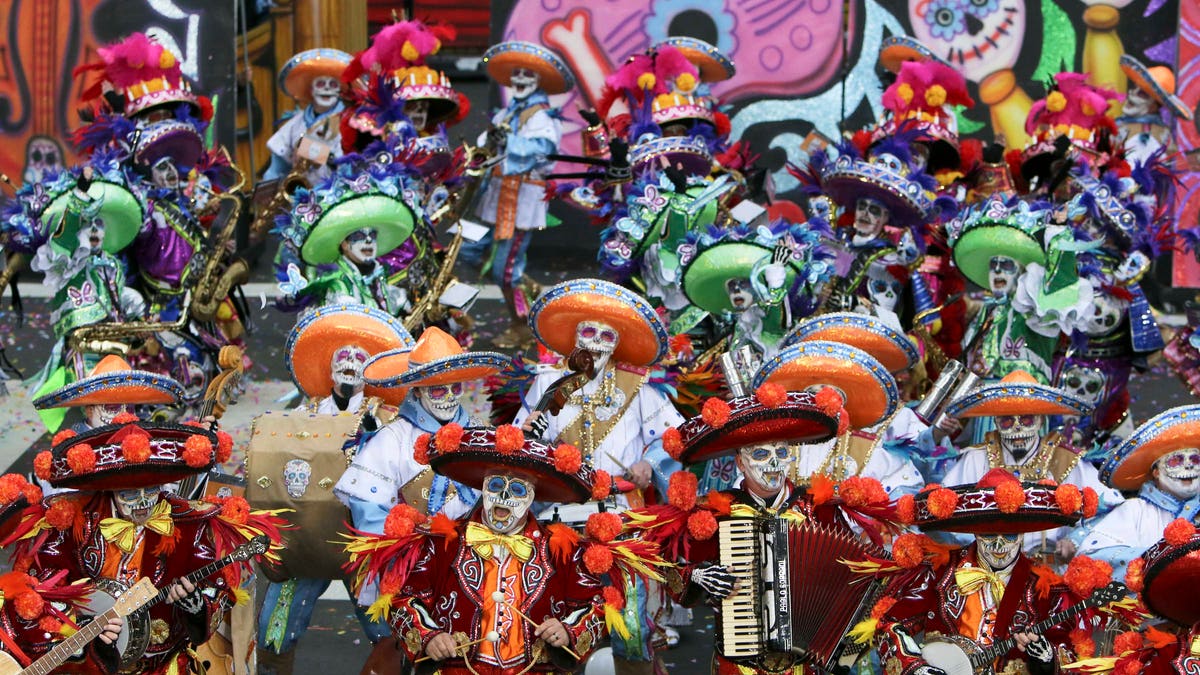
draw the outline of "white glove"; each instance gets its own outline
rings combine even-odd
[[[786,271],[783,265],[772,263],[764,267],[764,277],[769,288],[772,289],[778,289],[782,287],[786,278]]]
[[[723,599],[733,594],[737,578],[726,568],[722,566],[711,566],[694,569],[690,580],[715,599]]]

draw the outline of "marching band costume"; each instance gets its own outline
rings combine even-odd
[[[264,181],[283,178],[292,171],[298,162],[303,162],[308,168],[304,173],[307,185],[313,186],[329,176],[327,161],[341,156],[340,117],[345,106],[341,98],[341,76],[352,58],[349,54],[335,49],[319,48],[302,52],[290,58],[279,73],[279,87],[303,108],[294,112],[266,142],[271,155],[271,162],[263,176]]]

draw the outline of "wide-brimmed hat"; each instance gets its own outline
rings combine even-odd
[[[1128,491],[1136,490],[1151,477],[1154,463],[1160,458],[1173,451],[1188,448],[1200,448],[1200,405],[1189,405],[1170,409],[1151,418],[1141,425],[1110,454],[1100,467],[1100,476],[1103,482],[1119,490]]]
[[[682,278],[683,291],[693,305],[709,313],[719,315],[723,313],[746,310],[750,307],[733,308],[725,284],[731,279],[748,279],[754,274],[756,267],[760,268],[772,260],[773,249],[751,241],[725,240],[700,250],[689,261],[683,271]],[[790,289],[800,271],[797,265],[790,262],[784,266],[785,274],[783,289]]]
[[[785,348],[763,363],[754,377],[752,385],[756,388],[767,382],[778,383],[789,391],[804,391],[821,386],[831,386],[841,390],[845,400],[844,405],[851,427],[862,429],[875,425],[892,414],[898,405],[899,393],[895,380],[882,363],[864,351],[842,343],[812,340],[798,343]]]
[[[14,518],[33,503],[41,502],[42,490],[37,486],[31,483],[24,475],[16,473],[8,473],[0,477],[0,541],[5,540],[19,520]]]
[[[652,47],[670,46],[679,50],[700,72],[700,78],[702,82],[711,83],[727,80],[736,74],[736,69],[733,61],[716,47],[702,40],[696,38],[683,36],[675,36],[660,40]]]
[[[585,502],[591,498],[595,474],[591,466],[583,461],[579,449],[564,444],[554,447],[526,438],[518,427],[507,425],[499,428],[485,427],[462,427],[452,424],[443,427],[437,434],[428,436],[425,447],[416,449],[417,461],[422,462],[421,451],[425,451],[427,463],[438,473],[462,484],[476,488],[481,488],[485,476],[498,470],[519,474],[536,484],[536,500],[561,503]]]
[[[94,491],[132,489],[171,483],[212,468],[216,459],[219,441],[218,436],[203,425],[184,425],[141,421],[129,414],[115,418],[114,423],[76,434],[64,430],[55,437],[60,440],[51,450],[40,453],[35,459],[35,474],[55,488],[71,488]]]
[[[860,198],[865,197],[881,202],[890,212],[892,221],[898,226],[914,225],[924,221],[933,209],[932,196],[920,182],[911,179],[910,175],[894,170],[889,164],[861,159],[843,154],[821,170],[821,189],[841,206],[850,207]]]
[[[363,374],[365,384],[364,395],[379,397],[384,403],[398,407],[408,394],[409,387],[399,384],[398,377],[408,368],[412,345],[380,352],[371,356],[364,367]],[[385,382],[388,386],[380,386],[375,382]]]
[[[134,369],[126,360],[117,355],[107,355],[96,364],[88,375],[34,400],[33,404],[38,410],[93,405],[173,405],[180,401],[184,392],[182,385],[170,377],[158,373]]]
[[[331,365],[334,352],[347,345],[354,345],[364,350],[369,357],[394,349],[411,349],[415,342],[400,320],[379,309],[355,303],[339,303],[313,308],[303,314],[290,333],[285,344],[285,357],[287,366],[294,382],[309,397],[322,398],[331,395],[333,383]]]
[[[200,111],[200,98],[193,93],[190,85],[183,75],[178,57],[163,45],[139,31],[130,35],[119,42],[102,47],[97,50],[100,61],[77,68],[75,72],[99,71],[100,77],[84,90],[80,99],[87,101],[97,98],[107,90],[115,91],[124,98],[123,115],[132,117],[151,108],[164,105],[188,104],[196,113]]]
[[[899,36],[889,36],[882,41],[878,58],[879,64],[892,73],[898,73],[905,62],[936,62],[952,68],[950,63],[941,57],[914,37],[901,35]]]
[[[659,315],[646,299],[634,292],[610,282],[596,279],[578,279],[560,283],[547,290],[532,306],[529,316],[530,325],[537,340],[556,353],[567,355],[575,349],[577,326],[584,321],[598,321],[613,327],[618,332],[619,338],[612,359],[637,366],[648,366],[658,361],[666,351],[668,338],[667,329]]]
[[[1192,112],[1183,101],[1175,95],[1176,87],[1176,80],[1174,72],[1166,66],[1156,66],[1148,67],[1134,57],[1128,54],[1122,54],[1119,60],[1121,68],[1129,79],[1140,89],[1148,94],[1162,105],[1168,107],[1175,116],[1186,120],[1190,120],[1194,117]]]
[[[665,158],[670,166],[681,166],[685,175],[708,176],[712,170],[713,160],[711,152],[702,136],[676,136],[656,137],[637,143],[631,147],[629,153],[629,161],[634,173],[639,174],[651,168],[659,168],[659,158]]]
[[[408,387],[442,385],[477,380],[497,373],[511,362],[508,356],[495,352],[465,351],[454,337],[437,327],[428,327],[421,335],[410,353],[392,352],[367,365],[374,374],[393,367],[399,373],[380,380],[364,375],[367,383],[380,387],[393,387],[399,385]],[[407,360],[407,368],[399,369],[393,365],[399,359]]]
[[[1015,534],[1042,531],[1075,524],[1083,517],[1084,506],[1081,492],[1077,486],[1023,483],[1004,469],[992,469],[975,484],[923,491],[915,497],[915,525],[927,530],[972,534]]]
[[[392,76],[396,86],[396,95],[407,101],[427,101],[429,106],[426,127],[434,127],[457,116],[461,103],[460,95],[452,86],[449,78],[442,72],[427,66],[414,66],[396,71]]]
[[[1042,227],[1042,212],[1030,210],[1025,201],[1010,206],[1000,199],[995,198],[971,208],[952,222],[948,229],[952,233],[950,241],[954,263],[970,281],[982,288],[988,288],[988,275],[991,258],[998,256],[1010,257],[1024,267],[1034,262],[1044,264],[1047,256],[1036,234]]]
[[[772,393],[761,391],[752,396],[737,397],[727,401],[712,399],[705,405],[703,413],[689,419],[677,428],[680,438],[680,449],[677,459],[684,464],[700,463],[715,458],[733,454],[740,448],[769,443],[810,443],[821,442],[833,436],[838,428],[837,416],[817,405],[815,394],[805,391],[781,392],[782,398],[771,400]]]
[[[1087,403],[1058,388],[1040,383],[1030,374],[1023,370],[1015,370],[997,382],[982,385],[950,403],[946,409],[947,416],[959,418],[1025,415],[1082,415],[1088,411]]]
[[[416,219],[413,209],[400,198],[370,189],[360,192],[338,184],[344,180],[340,175],[322,190],[310,192],[308,200],[298,200],[292,211],[292,218],[305,222],[308,231],[300,251],[305,262],[316,265],[333,263],[339,258],[341,242],[350,234],[364,228],[371,228],[377,231],[376,256],[382,256],[400,246],[412,234]]]
[[[1200,534],[1193,534],[1185,542],[1172,544],[1164,539],[1159,541],[1144,552],[1141,557],[1145,561],[1141,598],[1151,613],[1168,619],[1188,628],[1195,626],[1200,620],[1200,584],[1195,583],[1200,576]]]
[[[126,185],[97,178],[92,180],[87,192],[91,200],[90,204],[84,206],[84,215],[100,218],[105,223],[105,233],[102,250],[116,255],[130,245],[136,237],[144,222],[144,208],[142,203]],[[77,238],[79,219],[63,219],[68,208],[79,208],[71,202],[79,198],[73,194],[76,183],[73,178],[65,181],[41,213],[40,219],[44,227],[51,228],[51,246],[62,253],[69,254],[74,252],[78,245]]]
[[[197,163],[205,152],[204,141],[198,129],[192,124],[181,120],[169,119],[155,122],[139,129],[133,152],[135,161],[147,167],[152,167],[164,158],[169,158],[181,173],[187,174]]]
[[[858,348],[873,356],[893,374],[908,371],[920,359],[919,353],[911,339],[877,317],[853,312],[843,312],[818,315],[805,320],[796,325],[779,343],[784,347],[804,341],[819,340],[838,342]]]
[[[518,68],[526,68],[539,74],[539,88],[551,95],[565,93],[575,86],[575,79],[565,61],[556,53],[544,47],[529,42],[513,40],[500,43],[492,46],[485,52],[482,59],[489,75],[502,86],[510,86],[512,72]]]
[[[318,77],[327,76],[339,80],[352,59],[351,55],[340,50],[329,48],[316,48],[303,51],[290,58],[280,70],[278,80],[280,88],[292,98],[302,103],[312,103],[311,84]]]

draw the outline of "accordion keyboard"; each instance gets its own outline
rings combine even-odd
[[[722,654],[728,658],[751,657],[763,653],[764,638],[762,623],[762,593],[756,582],[756,572],[762,564],[762,538],[755,518],[736,518],[719,521],[719,560],[721,565],[731,569],[738,581],[738,591],[721,602]]]

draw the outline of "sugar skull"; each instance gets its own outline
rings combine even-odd
[[[331,109],[337,104],[340,94],[340,83],[338,78],[326,75],[313,78],[310,88],[314,108],[319,114]]]
[[[977,551],[982,562],[993,571],[1001,571],[1007,569],[1014,563],[1023,547],[1024,534],[981,534],[976,536]]]
[[[440,422],[446,423],[453,419],[458,412],[461,405],[460,401],[463,391],[463,383],[452,383],[450,384],[418,387],[414,388],[413,393],[424,409]]]
[[[1104,292],[1098,292],[1094,294],[1092,304],[1093,310],[1086,323],[1086,332],[1089,336],[1096,337],[1112,334],[1123,323],[1123,319],[1128,310],[1128,301],[1119,298]]]
[[[27,144],[23,178],[25,184],[33,184],[41,182],[49,173],[61,171],[65,168],[63,162],[63,152],[57,141],[51,138],[43,136],[33,136]]]
[[[331,369],[334,391],[344,398],[348,398],[353,395],[362,391],[363,387],[363,370],[369,355],[365,350],[356,345],[345,345],[335,350],[331,360]]]
[[[540,81],[539,73],[527,68],[515,68],[511,74],[509,87],[512,94],[517,100],[522,100],[533,94],[538,88]]]
[[[945,58],[969,79],[977,82],[993,72],[1012,67],[1020,54],[1025,32],[1026,0],[909,0],[909,16],[914,37],[937,54]]]
[[[1089,408],[1093,409],[1098,406],[1105,392],[1107,379],[1102,369],[1076,364],[1071,364],[1063,372],[1061,379],[1061,389],[1087,403]]]
[[[343,256],[355,264],[364,265],[374,262],[377,252],[377,244],[378,234],[374,228],[363,228],[347,235],[340,245],[340,249]]]
[[[576,348],[584,349],[592,353],[596,373],[602,372],[619,341],[619,334],[615,328],[599,321],[582,321],[576,327]]]
[[[754,295],[752,285],[750,279],[746,278],[731,278],[726,281],[725,285],[730,304],[735,312],[741,312],[753,306],[754,302]]]
[[[1001,446],[1019,461],[1037,447],[1044,418],[1039,415],[1003,415],[995,418]]]
[[[529,509],[534,500],[535,487],[531,482],[520,477],[499,473],[491,473],[484,478],[482,499],[485,524],[492,530],[499,533],[511,533],[524,526]]]
[[[161,498],[161,485],[148,487],[120,490],[113,493],[114,506],[121,517],[137,525],[143,525],[150,517],[154,508],[159,502]]]
[[[785,443],[739,448],[736,463],[744,478],[744,485],[750,491],[761,496],[776,495],[783,487],[793,461],[789,446]]]
[[[293,498],[299,498],[304,495],[311,479],[312,469],[310,464],[306,461],[298,459],[291,459],[284,465],[283,474],[285,485],[288,495]]]
[[[890,272],[886,266],[878,264],[873,264],[868,268],[866,286],[868,296],[872,304],[891,312],[896,312],[900,301],[903,287],[901,282]]]
[[[1200,494],[1200,449],[1194,448],[1184,448],[1169,453],[1158,459],[1153,466],[1153,474],[1156,484],[1163,490],[1180,499],[1189,500]]]
[[[1016,281],[1022,270],[1020,264],[1013,258],[1006,256],[993,256],[989,262],[988,281],[990,292],[997,296],[1010,295],[1016,291]]]
[[[855,238],[872,239],[878,236],[890,220],[890,211],[881,201],[867,197],[861,197],[856,201],[854,225]]]

